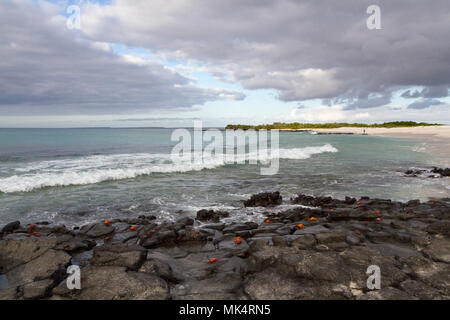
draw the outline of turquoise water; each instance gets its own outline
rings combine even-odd
[[[177,141],[171,141],[172,129],[0,129],[0,225],[13,220],[34,221],[51,221],[56,223],[79,224],[105,218],[153,214],[164,219],[176,219],[180,214],[192,215],[201,208],[224,209],[232,212],[231,219],[258,219],[259,209],[243,209],[241,201],[258,192],[280,190],[285,200],[297,193],[319,195],[329,195],[340,198],[347,196],[369,196],[399,200],[422,199],[449,196],[448,179],[430,179],[406,177],[401,173],[411,167],[425,167],[436,162],[432,156],[416,151],[421,142],[407,139],[352,135],[319,135],[295,132],[280,132],[280,158],[278,174],[268,176],[260,175],[260,165],[250,164],[224,164],[219,162],[197,163],[171,163],[170,152]],[[280,209],[289,207],[287,203]]]

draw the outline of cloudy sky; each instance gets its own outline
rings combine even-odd
[[[340,121],[369,123],[396,120],[410,120],[445,123],[450,124],[450,40],[450,5],[448,0],[423,1],[401,0],[372,1],[261,0],[135,0],[87,1],[1,0],[0,8],[0,127],[148,126],[190,126],[194,119],[202,119],[207,126],[220,126],[229,123],[270,123],[274,121],[325,122]],[[366,11],[370,5],[379,5],[381,29],[369,29],[365,21],[372,15]],[[67,9],[74,5],[80,9],[80,28],[76,28],[75,11]]]

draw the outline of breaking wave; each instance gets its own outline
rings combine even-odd
[[[21,192],[29,192],[40,188],[92,184],[112,180],[132,179],[144,175],[149,175],[155,173],[171,173],[195,171],[206,169],[212,169],[226,165],[231,163],[225,161],[223,156],[212,155],[200,157],[194,152],[188,160],[172,162],[170,154],[160,154],[141,153],[137,154],[96,155],[78,158],[34,162],[14,169],[14,175],[8,177],[0,178],[0,192],[6,193]],[[279,158],[295,160],[308,159],[313,155],[328,152],[337,152],[338,150],[330,144],[317,147],[294,148],[288,149],[278,149]],[[276,153],[267,152],[267,149],[259,152],[253,152],[237,155],[234,163],[240,163],[261,161],[262,164],[277,157]]]

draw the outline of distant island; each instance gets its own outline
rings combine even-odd
[[[379,124],[377,123],[373,124],[353,123],[336,123],[301,123],[297,122],[289,123],[274,122],[273,124],[251,125],[239,125],[241,124],[234,125],[230,124],[225,127],[225,129],[230,130],[248,130],[252,129],[257,130],[268,130],[277,129],[281,130],[320,129],[329,129],[349,127],[353,128],[357,127],[364,128],[391,128],[408,127],[431,126],[440,126],[443,124],[432,124],[423,122],[405,121],[395,121],[391,122],[386,122]]]

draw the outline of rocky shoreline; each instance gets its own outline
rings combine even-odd
[[[433,168],[423,169],[410,169],[405,172],[406,177],[407,176],[416,177],[421,175],[425,175],[426,177],[433,178],[450,177],[450,168],[445,168],[431,167]]]
[[[226,223],[220,221],[230,213],[207,210],[198,211],[197,218],[183,217],[175,222],[158,222],[153,215],[105,221],[68,229],[64,226],[54,226],[46,222],[23,225],[18,221],[5,225],[0,234],[0,299],[262,299],[450,299],[450,198],[436,199],[425,203],[415,200],[404,203],[366,197],[356,199],[348,197],[344,200],[298,195],[290,203],[301,205],[296,208],[276,213],[268,211],[264,222]],[[243,203],[247,207],[277,207],[283,200],[278,192],[256,194]],[[69,265],[79,265],[81,272],[81,289],[68,290],[66,282]],[[381,290],[367,289],[367,268],[371,265],[378,265],[381,271]]]

